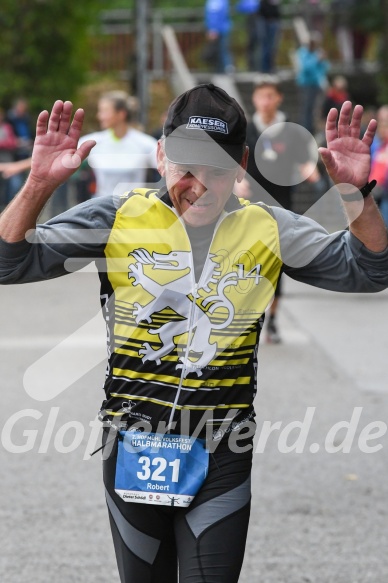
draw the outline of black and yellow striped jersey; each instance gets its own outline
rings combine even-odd
[[[296,280],[327,289],[348,292],[377,292],[388,286],[388,252],[372,253],[348,230],[329,234],[316,222],[280,208],[248,203],[231,196],[215,227],[198,270],[188,232],[172,206],[168,193],[142,189],[133,191],[119,201],[110,196],[97,198],[72,208],[37,228],[29,239],[14,243],[0,242],[0,284],[10,284],[44,280],[65,275],[95,260],[101,280],[101,300],[107,325],[108,359],[103,415],[148,423],[154,431],[160,423],[176,423],[176,431],[188,433],[202,424],[216,430],[225,419],[233,429],[254,415],[252,404],[256,388],[257,349],[265,310],[272,297],[281,270]]]

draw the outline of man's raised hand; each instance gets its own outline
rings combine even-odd
[[[350,101],[346,101],[341,108],[337,124],[338,111],[332,108],[327,116],[326,131],[327,148],[319,148],[322,159],[331,178],[335,184],[348,184],[360,189],[368,182],[371,160],[370,149],[377,127],[377,120],[371,120],[362,138],[360,137],[361,123],[364,108],[360,105],[356,105],[352,113],[352,105]],[[342,186],[340,190],[346,192]]]
[[[38,183],[52,190],[64,182],[73,174],[88,155],[95,144],[93,140],[86,141],[78,149],[78,142],[81,133],[85,112],[81,109],[77,109],[72,119],[72,104],[69,100],[64,102],[59,100],[54,103],[50,114],[45,110],[38,115],[36,135],[32,156],[30,180]]]

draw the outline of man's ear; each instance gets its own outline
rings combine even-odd
[[[159,139],[157,145],[157,168],[159,173],[163,178],[165,175],[165,163],[166,159],[165,155],[164,146],[161,139]]]
[[[246,173],[247,165],[248,165],[249,147],[245,145],[245,150],[237,172],[236,180],[239,184],[242,181]]]

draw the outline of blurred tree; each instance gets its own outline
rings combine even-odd
[[[89,27],[97,22],[102,0],[84,0],[77,2],[66,0],[1,0],[0,25],[2,39],[0,45],[0,102],[7,105],[14,97],[22,95],[29,99],[32,110],[39,110],[50,107],[55,98],[72,99],[77,89],[84,81],[92,56],[89,44],[90,36],[88,32]]]

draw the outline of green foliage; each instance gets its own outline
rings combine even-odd
[[[381,17],[381,0],[368,0],[368,2],[355,2],[352,11],[350,21],[354,29],[366,32],[381,32],[383,29],[383,21]]]
[[[175,8],[179,7],[190,8],[203,8],[206,0],[187,0],[183,3],[178,0],[148,0],[151,9]],[[101,0],[100,6],[103,10],[122,9],[134,9],[136,5],[136,0]]]
[[[2,32],[0,47],[0,103],[7,105],[13,98],[22,95],[29,99],[32,109],[37,110],[50,107],[55,99],[72,99],[90,67],[91,57],[89,27],[97,22],[99,9],[101,4],[100,0],[83,0],[76,2],[65,0],[1,0],[2,9],[0,13],[0,28]]]

